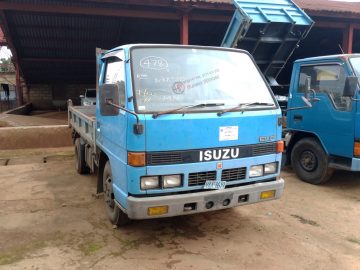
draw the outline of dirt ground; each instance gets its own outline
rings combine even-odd
[[[0,269],[180,269],[360,269],[360,173],[337,172],[329,184],[322,186],[314,186],[298,181],[291,170],[283,172],[286,183],[284,195],[280,200],[256,204],[223,211],[180,217],[134,222],[129,226],[115,230],[105,216],[102,199],[94,196],[96,181],[95,176],[78,176],[74,170],[72,148],[63,148],[58,150],[18,151],[0,152],[0,186]]]
[[[26,115],[4,114],[0,114],[0,127],[9,127],[28,126],[32,126],[55,125],[67,125],[67,111],[44,112],[40,111],[35,111],[30,115]]]

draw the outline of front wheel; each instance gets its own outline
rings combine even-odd
[[[302,181],[316,185],[325,183],[330,179],[332,175],[334,170],[332,168],[328,168],[328,157],[320,144],[316,139],[312,138],[304,138],[297,142],[294,147],[291,153],[291,164],[296,174]]]
[[[113,225],[115,225],[119,226],[129,224],[130,220],[126,214],[121,210],[115,202],[115,200],[113,190],[113,180],[110,163],[111,162],[107,161],[104,168],[103,177],[103,186],[104,194],[105,206],[108,217]]]

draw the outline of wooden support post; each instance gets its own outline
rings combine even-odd
[[[16,62],[16,88],[17,102],[17,106],[19,106],[23,105],[23,96],[21,84],[20,75],[20,66],[18,62]]]
[[[342,47],[345,53],[351,54],[352,52],[353,42],[354,30],[354,26],[353,24],[349,24],[343,31],[343,42]]]
[[[180,43],[184,45],[188,45],[189,43],[189,15],[186,13],[181,16],[180,27]]]

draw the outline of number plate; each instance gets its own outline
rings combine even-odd
[[[204,189],[225,189],[226,183],[226,181],[214,181],[208,180],[205,182]]]

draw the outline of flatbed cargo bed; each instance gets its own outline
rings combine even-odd
[[[95,147],[96,120],[96,106],[71,106],[71,104],[68,108],[68,115],[69,127],[72,127],[82,138]]]

